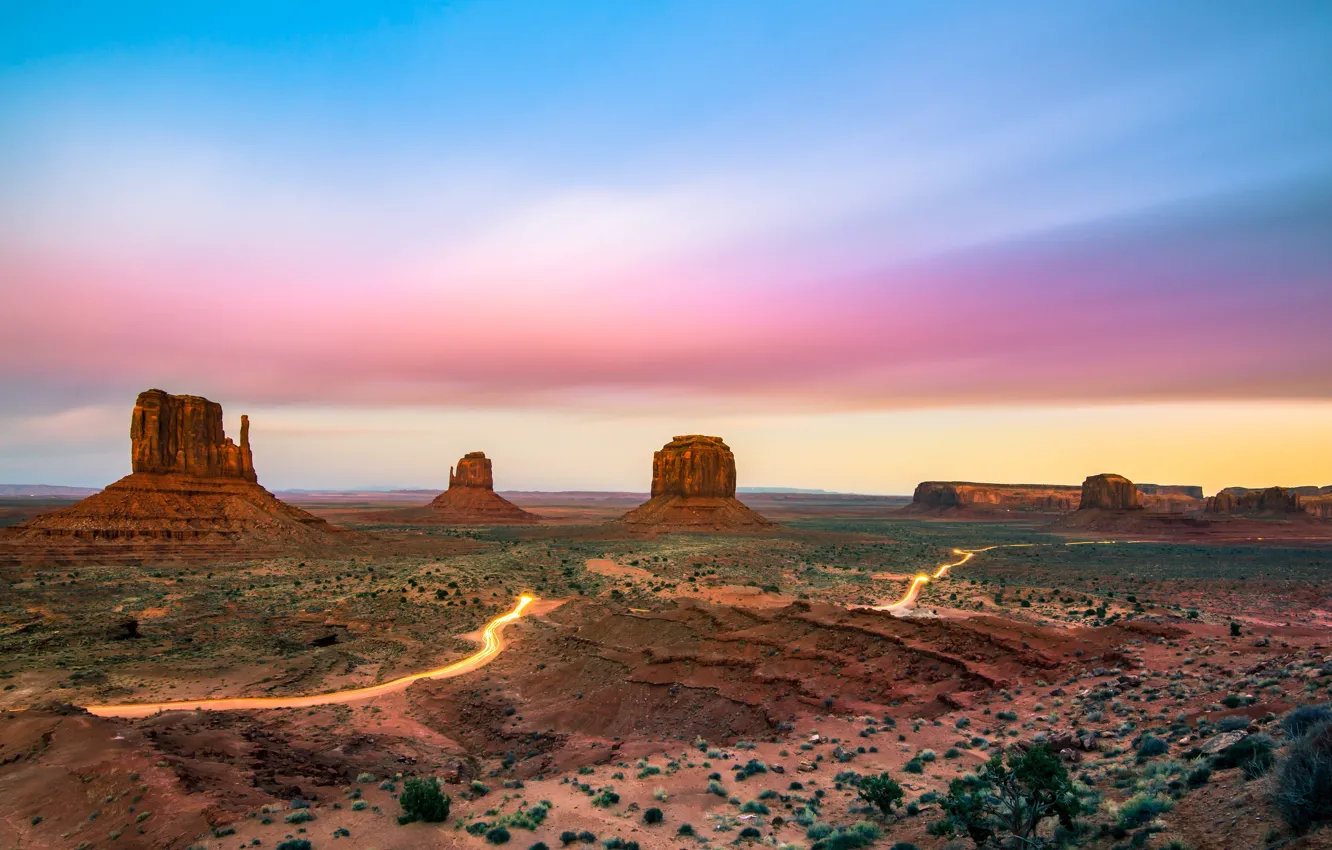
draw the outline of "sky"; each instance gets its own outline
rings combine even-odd
[[[99,485],[129,472],[128,421],[135,394],[152,386],[221,401],[230,433],[248,412],[260,481],[272,487],[445,486],[448,466],[466,451],[486,450],[501,489],[647,489],[652,452],[678,433],[719,433],[736,450],[740,484],[903,494],[925,479],[1074,483],[1110,471],[1144,482],[1250,486],[1332,484],[1332,8],[1315,2],[709,2],[165,3],[7,3],[0,35],[0,482]]]

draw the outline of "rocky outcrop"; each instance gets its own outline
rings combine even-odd
[[[1222,490],[1215,496],[1208,499],[1206,509],[1208,513],[1223,514],[1275,515],[1284,514],[1297,514],[1305,511],[1303,498],[1298,494],[1281,487],[1272,487],[1264,490],[1247,490],[1237,493],[1233,490]]]
[[[261,551],[322,546],[355,538],[309,513],[282,502],[257,483],[249,441],[249,420],[243,416],[239,446],[224,435],[221,406],[199,396],[177,396],[155,389],[140,393],[131,418],[131,474],[70,507],[44,514],[4,532],[0,540],[0,556],[11,562],[65,562],[194,557],[233,554],[239,548]]]
[[[241,417],[240,444],[236,445],[224,435],[221,405],[198,396],[169,394],[159,389],[149,389],[138,396],[131,420],[131,449],[132,471],[138,473],[167,474],[175,473],[203,478],[232,478],[253,482],[257,481],[249,441],[249,423],[247,415]]]
[[[1075,510],[1079,502],[1081,491],[1080,487],[1064,485],[990,484],[984,483],[927,481],[919,484],[915,490],[912,503],[904,511],[910,513],[946,512],[952,509],[961,509],[982,512],[1005,511],[1064,512]]]
[[[734,454],[721,438],[702,435],[686,435],[676,437],[654,454],[651,499],[624,515],[618,522],[638,530],[713,530],[717,531],[769,528],[771,523],[736,499],[736,471]]]
[[[687,497],[709,497],[734,498],[736,493],[736,476],[734,455],[721,438],[701,435],[676,436],[661,450],[654,453],[651,496],[672,495]]]
[[[1142,509],[1143,505],[1141,496],[1135,485],[1125,477],[1113,474],[1098,474],[1086,478],[1082,486],[1079,511],[1097,510],[1121,511]]]
[[[540,520],[539,516],[523,510],[494,492],[492,462],[484,452],[468,452],[449,473],[449,489],[439,495],[422,511],[400,512],[399,520],[427,524],[468,525],[497,525],[534,524]]]
[[[491,460],[485,456],[484,452],[468,452],[459,461],[455,470],[451,467],[449,477],[449,488],[462,487],[475,487],[493,491],[493,476]]]

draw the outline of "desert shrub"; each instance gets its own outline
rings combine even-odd
[[[549,847],[543,842],[538,841],[530,846],[528,850],[549,850]]]
[[[291,812],[284,817],[284,822],[290,824],[296,824],[305,823],[314,820],[316,816],[312,812],[307,809],[300,809]]]
[[[583,830],[578,833],[577,837],[578,841],[585,843],[595,843],[597,837],[593,833],[587,830]]]
[[[806,831],[806,837],[816,841],[825,837],[833,832],[833,827],[827,823],[817,822],[810,825]]]
[[[889,850],[918,850],[917,846],[910,842],[895,842]]]
[[[708,793],[722,797],[726,797],[727,795],[725,788],[721,783],[715,780],[710,780],[706,789]]]
[[[436,823],[446,821],[449,815],[451,800],[449,796],[441,792],[438,779],[431,777],[426,779],[408,778],[404,783],[404,787],[399,799],[404,815],[399,818],[399,822],[404,822],[421,821]]]
[[[1213,757],[1212,764],[1215,769],[1242,768],[1246,777],[1251,779],[1259,777],[1267,773],[1274,761],[1273,751],[1274,745],[1271,739],[1264,734],[1250,735],[1230,746]]]
[[[579,840],[578,833],[570,830],[562,831],[559,837],[560,842],[564,845],[571,844]]]
[[[1332,703],[1321,705],[1307,705],[1296,708],[1286,714],[1282,719],[1281,724],[1287,738],[1292,740],[1301,737],[1312,728],[1332,720]]]
[[[1243,703],[1243,697],[1237,694],[1228,694],[1220,701],[1223,706],[1230,709],[1239,708]]]
[[[1220,718],[1220,720],[1217,725],[1218,732],[1240,731],[1248,728],[1251,722],[1248,717],[1241,715]]]
[[[958,747],[949,747],[944,754],[944,759],[954,759],[961,756],[962,752]]]
[[[1138,748],[1137,754],[1139,759],[1144,759],[1165,754],[1169,749],[1168,743],[1161,739],[1147,734],[1142,740]]]
[[[741,812],[747,814],[753,814],[766,815],[770,813],[769,807],[765,804],[756,800],[751,800],[741,805]]]
[[[1209,781],[1212,770],[1209,764],[1204,763],[1193,769],[1186,775],[1186,781],[1189,786],[1197,788],[1203,786]]]
[[[509,831],[503,826],[495,826],[486,831],[485,835],[485,839],[488,843],[497,845],[507,843],[511,837]]]
[[[1118,825],[1124,829],[1130,830],[1148,823],[1158,815],[1168,811],[1173,807],[1173,803],[1168,797],[1139,794],[1128,800],[1119,810]]]
[[[680,825],[677,830],[677,835],[684,836],[692,836],[695,832],[694,827],[690,824],[686,823]]]
[[[478,780],[474,780],[469,784],[469,789],[474,796],[483,796],[490,792],[490,788],[486,784]]]
[[[646,810],[643,815],[643,819],[644,823],[649,825],[662,823],[664,816],[662,810],[656,807],[651,807]]]
[[[745,827],[739,834],[739,838],[743,840],[758,840],[761,836],[761,832],[756,828],[751,826],[749,827]]]
[[[924,762],[931,762],[935,761],[937,757],[933,750],[925,749],[920,751],[916,757],[917,758]]]
[[[879,827],[874,824],[862,821],[850,827],[838,827],[825,837],[817,841],[811,846],[811,850],[853,850],[871,845],[879,838],[880,832]]]
[[[954,779],[950,784],[947,796],[939,802],[945,818],[930,827],[931,834],[945,836],[964,832],[979,846],[995,839],[1017,838],[1019,844],[1028,845],[1037,837],[1042,822],[1053,817],[1065,828],[1073,828],[1073,818],[1084,810],[1063,764],[1046,745],[1035,745],[1024,754],[1009,754],[1006,765],[1002,753],[996,752],[976,776]]]
[[[908,773],[917,774],[922,774],[924,770],[924,766],[920,760],[914,757],[903,766],[903,770]]]
[[[606,808],[619,803],[620,799],[620,795],[609,788],[602,788],[596,795],[592,797],[591,802],[595,807]]]
[[[375,777],[374,774],[363,772],[357,775],[357,783],[370,783],[375,781]]]
[[[884,772],[876,776],[867,776],[860,779],[858,785],[858,794],[862,800],[878,809],[885,817],[891,814],[894,807],[901,803],[903,796],[903,791],[899,783],[894,780],[888,773]]]
[[[279,842],[276,846],[276,850],[312,850],[312,845],[310,841],[305,839],[289,839]]]
[[[1274,801],[1283,818],[1295,832],[1304,832],[1314,825],[1332,821],[1332,719],[1310,729],[1288,746],[1286,755],[1278,766],[1275,779]]]

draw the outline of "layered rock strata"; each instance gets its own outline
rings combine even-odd
[[[757,529],[770,527],[772,523],[736,499],[736,470],[734,454],[721,438],[702,435],[686,435],[676,437],[654,454],[650,499],[617,521],[637,530],[691,530],[714,531]]]

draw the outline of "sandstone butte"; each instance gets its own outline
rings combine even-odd
[[[638,531],[681,530],[716,531],[766,529],[774,524],[736,499],[736,470],[734,454],[721,438],[701,435],[687,435],[676,437],[654,454],[650,499],[616,521]]]
[[[240,546],[277,547],[319,545],[351,537],[318,517],[282,502],[258,484],[249,439],[249,418],[242,416],[238,445],[224,435],[222,406],[205,398],[150,389],[138,395],[131,419],[131,474],[71,506],[42,515],[2,533],[0,559],[13,563],[35,558],[57,562],[115,556],[211,554]]]
[[[1140,510],[1144,507],[1142,497],[1134,483],[1120,475],[1104,473],[1090,476],[1083,481],[1079,511],[1100,510],[1119,511]]]
[[[494,492],[492,462],[483,452],[468,452],[458,463],[456,469],[450,468],[448,489],[437,497],[421,511],[413,511],[413,515],[420,521],[462,525],[495,525],[534,524],[540,520],[539,516],[523,510]]]

